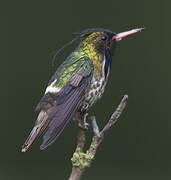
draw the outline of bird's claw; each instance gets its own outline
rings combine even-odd
[[[78,126],[82,129],[84,130],[88,130],[89,124],[89,123],[83,121],[79,121]]]
[[[87,112],[84,116],[83,120],[79,120],[78,125],[78,126],[84,130],[88,130],[89,125],[90,127],[89,122],[88,124],[86,120],[88,115],[88,114]]]

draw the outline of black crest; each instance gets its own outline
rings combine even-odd
[[[111,36],[115,35],[117,33],[115,33],[110,30],[102,28],[98,27],[100,28],[90,28],[83,30],[79,32],[74,32],[73,34],[77,35],[76,37],[67,43],[62,47],[59,49],[54,50],[52,54],[53,58],[52,59],[52,64],[53,66],[56,58],[56,57],[59,53],[70,45],[77,41],[81,41],[82,40],[91,34],[95,32],[105,32],[109,34]]]

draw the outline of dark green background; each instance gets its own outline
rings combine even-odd
[[[140,1],[136,0],[120,1],[115,0],[105,1],[83,1],[79,0],[75,1],[71,0],[57,1],[36,2],[24,1],[12,1],[3,10],[1,25],[2,35],[1,41],[5,49],[1,48],[1,94],[1,115],[0,136],[1,140],[0,147],[0,180],[63,180],[67,179],[71,169],[70,159],[75,148],[76,137],[78,129],[74,123],[70,124],[56,143],[45,152],[39,151],[40,141],[36,142],[31,150],[27,154],[20,153],[20,149],[22,144],[28,135],[32,127],[37,115],[34,111],[36,105],[43,93],[47,83],[56,68],[73,48],[69,48],[61,54],[56,62],[55,68],[51,68],[51,62],[50,53],[56,48],[60,47],[73,38],[72,32],[79,31],[86,28],[93,27],[103,27],[118,32],[124,31],[136,27],[146,27],[145,31],[134,36],[128,38],[119,43],[114,59],[109,81],[106,91],[103,97],[92,110],[92,113],[97,115],[99,126],[102,127],[124,94],[129,94],[129,104],[119,121],[112,129],[99,149],[95,160],[91,167],[84,175],[83,180],[92,180],[96,179],[101,180],[107,179],[128,180],[169,180],[171,175],[170,156],[171,139],[170,130],[171,126],[170,119],[171,63],[170,42],[169,34],[171,29],[170,18],[171,17],[170,8],[171,4],[169,0],[144,0]]]

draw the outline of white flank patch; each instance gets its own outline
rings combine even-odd
[[[57,87],[52,86],[56,83],[57,80],[55,79],[46,89],[45,94],[48,93],[57,93],[62,89]]]

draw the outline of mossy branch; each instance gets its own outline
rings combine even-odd
[[[128,97],[128,95],[124,95],[124,96],[121,101],[117,108],[113,113],[111,116],[111,117],[107,123],[101,131],[99,131],[99,128],[97,124],[95,116],[91,116],[92,126],[94,134],[93,138],[92,136],[92,141],[87,151],[84,151],[84,146],[86,141],[85,130],[81,129],[79,131],[77,142],[77,146],[72,158],[71,157],[72,165],[72,171],[70,175],[69,180],[80,180],[81,177],[86,168],[90,166],[96,154],[97,150],[99,146],[103,140],[106,134],[113,125],[115,124],[125,108],[127,103]]]

